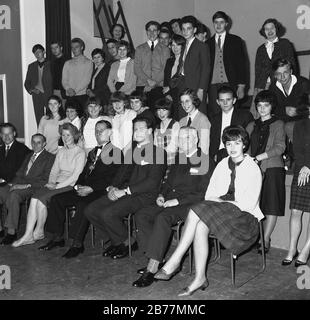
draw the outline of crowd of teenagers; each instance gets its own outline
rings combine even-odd
[[[293,173],[289,206],[291,213],[288,236],[289,249],[281,264],[286,267],[294,262],[296,267],[307,264],[310,253],[310,225],[301,251],[297,251],[303,213],[310,211],[310,81],[300,75],[293,44],[283,37],[285,29],[276,19],[268,18],[258,31],[264,39],[257,50],[255,61],[255,78],[252,103],[246,104],[247,82],[247,56],[244,40],[228,32],[231,19],[225,12],[219,11],[211,17],[215,33],[211,38],[208,28],[191,15],[161,23],[150,21],[145,25],[147,41],[135,48],[123,39],[126,35],[123,25],[115,24],[110,30],[112,38],[106,40],[106,49],[96,48],[91,53],[92,61],[84,55],[85,43],[80,37],[71,40],[72,58],[68,60],[63,55],[61,42],[55,41],[50,44],[52,60],[46,60],[44,47],[40,44],[34,45],[32,51],[37,60],[29,65],[24,85],[28,93],[32,96],[37,128],[31,139],[31,149],[17,140],[17,131],[13,123],[1,123],[0,172],[0,203],[3,209],[0,224],[1,244],[21,247],[48,238],[38,249],[45,252],[65,245],[65,222],[68,208],[75,208],[70,218],[69,247],[62,257],[72,259],[84,253],[84,240],[90,225],[94,226],[103,243],[103,256],[118,259],[128,256],[129,249],[142,251],[146,258],[145,266],[138,270],[139,277],[132,285],[136,287],[147,287],[157,280],[169,280],[181,270],[181,262],[190,245],[194,250],[195,275],[190,284],[178,294],[184,297],[208,286],[206,271],[209,252],[209,233],[215,236],[226,249],[236,255],[264,241],[265,253],[269,252],[272,234],[278,218],[285,215],[286,174]],[[172,229],[180,220],[185,222],[180,241],[169,259],[165,259],[171,243]],[[130,214],[135,216],[136,236],[129,239],[125,219]],[[27,223],[23,235],[18,238],[22,204],[27,204]],[[264,226],[264,239],[259,239],[259,223],[262,219]],[[263,254],[257,246],[258,254]]]

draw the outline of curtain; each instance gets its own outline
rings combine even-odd
[[[70,13],[70,9],[69,0],[45,0],[45,7],[46,29],[46,51],[47,59],[50,61],[51,55],[50,45],[52,41],[59,41],[62,43],[64,56],[68,59],[71,58],[71,34]]]

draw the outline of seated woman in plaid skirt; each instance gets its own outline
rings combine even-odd
[[[310,212],[310,106],[309,95],[308,98],[307,112],[308,117],[295,123],[293,134],[293,149],[295,160],[295,166],[293,179],[291,189],[290,209],[292,210],[290,220],[290,243],[288,252],[286,258],[282,261],[282,265],[286,266],[291,264],[293,260],[297,258],[295,262],[295,267],[302,265],[306,265],[310,255],[310,221],[308,225],[308,233],[306,243],[299,254],[297,250],[297,244],[302,228],[302,216],[303,212]]]
[[[193,241],[195,260],[195,278],[189,286],[182,290],[179,296],[186,296],[191,295],[199,289],[203,290],[209,285],[206,276],[206,266],[209,250],[208,237],[211,232],[221,243],[234,254],[239,254],[255,243],[259,234],[259,226],[258,221],[264,217],[259,207],[259,198],[262,182],[261,172],[258,166],[249,155],[244,154],[249,144],[249,137],[247,131],[240,126],[229,126],[223,132],[222,139],[229,156],[223,159],[216,167],[210,181],[205,197],[205,201],[193,205],[190,209],[179,245],[165,265],[154,277],[160,280],[168,280],[180,270],[179,266],[182,258]]]

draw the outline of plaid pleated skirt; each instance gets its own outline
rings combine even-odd
[[[208,227],[210,231],[220,242],[224,247],[236,255],[241,253],[246,250],[257,241],[259,233],[259,227],[258,220],[251,214],[247,212],[241,211],[238,207],[231,203],[227,202],[223,202],[207,201],[207,200],[190,207]]]
[[[304,186],[299,187],[298,184],[298,180],[299,170],[295,170],[291,187],[290,208],[291,209],[302,210],[300,211],[306,212],[310,212],[310,181]]]

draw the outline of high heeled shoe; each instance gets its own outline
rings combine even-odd
[[[298,257],[299,253],[297,250],[296,252],[291,260],[289,259],[283,259],[281,263],[282,266],[287,266],[289,265]]]
[[[166,272],[165,269],[161,268],[155,275],[154,278],[158,280],[167,281],[171,280],[176,274],[180,272],[181,268],[179,265],[173,272],[169,273]]]
[[[200,290],[204,291],[209,285],[209,283],[207,279],[206,279],[204,283],[200,286],[197,288],[193,290],[190,290],[189,287],[183,288],[179,294],[178,295],[179,297],[184,296],[189,296],[193,295],[196,291]]]
[[[304,263],[303,261],[297,259],[295,262],[294,266],[297,268],[300,266],[307,265],[307,263],[310,257],[310,254]]]

